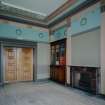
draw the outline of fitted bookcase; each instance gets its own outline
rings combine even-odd
[[[53,80],[60,83],[65,84],[66,82],[66,39],[61,40],[57,41],[51,43],[51,59],[50,72],[50,76],[51,80]]]

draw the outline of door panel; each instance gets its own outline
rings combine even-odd
[[[32,81],[33,79],[33,49],[31,48],[5,48],[5,81],[11,82],[16,81]]]
[[[17,64],[16,55],[16,49],[14,48],[6,48],[5,51],[5,81],[12,82],[12,81],[16,81],[17,75],[16,76],[17,69],[17,67],[16,69],[17,65],[16,62]]]
[[[32,81],[33,79],[33,49],[31,48],[19,48],[18,51],[19,52],[18,59],[18,75],[17,73],[18,77],[18,80],[23,81]]]

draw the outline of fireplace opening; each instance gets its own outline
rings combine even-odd
[[[79,86],[80,88],[85,89],[89,91],[91,90],[91,74],[87,73],[81,73],[80,75]]]
[[[71,73],[70,74],[71,86],[75,88],[77,88],[90,92],[94,93],[98,93],[99,83],[99,68],[95,67],[85,67],[75,66],[71,66],[71,70],[70,71]]]

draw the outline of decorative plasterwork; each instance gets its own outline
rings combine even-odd
[[[0,16],[3,16],[8,17],[13,19],[14,18],[15,18],[15,20],[21,19],[19,20],[24,21],[28,23],[32,24],[36,25],[34,24],[44,27],[51,27],[65,19],[70,16],[76,13],[77,12],[78,12],[87,7],[95,3],[101,1],[99,0],[87,0],[89,1],[85,0],[81,1],[82,0],[75,1],[77,0],[71,0],[67,1],[64,5],[59,8],[49,16],[47,17],[40,14],[31,13],[31,12],[19,9],[20,8],[17,8],[5,5],[0,2]],[[70,8],[72,5],[72,11]],[[80,4],[76,3],[79,1]]]
[[[45,24],[45,22],[43,21],[45,17],[45,16],[38,14],[32,13],[28,11],[27,11],[17,8],[6,5],[2,4],[2,2],[0,2],[0,15],[5,15],[3,16],[7,15],[6,16],[18,17],[30,20],[36,22],[43,24]]]
[[[72,5],[76,3],[78,1],[74,0],[68,0],[66,3],[61,6],[55,11],[44,20],[49,21],[51,20],[55,17],[60,14]]]

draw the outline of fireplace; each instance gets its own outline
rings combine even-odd
[[[70,69],[71,73],[70,72],[71,77],[70,75],[71,85],[72,87],[77,88],[90,92],[97,93],[98,91],[98,89],[99,85],[98,87],[99,81],[99,68],[95,67],[90,67],[76,66],[71,66],[71,71]]]
[[[89,92],[91,89],[91,74],[83,72],[84,73],[80,73],[80,74],[79,87],[85,89],[87,89]]]

